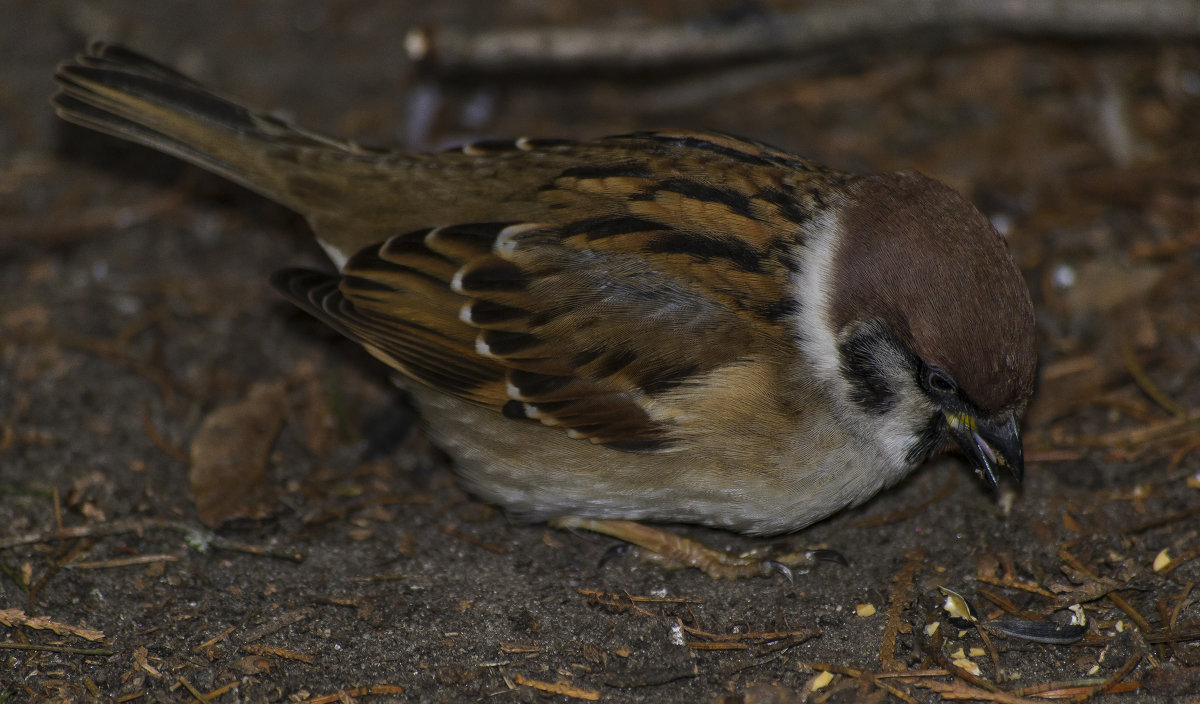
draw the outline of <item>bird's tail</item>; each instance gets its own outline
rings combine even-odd
[[[304,205],[292,182],[297,170],[312,160],[312,152],[329,152],[341,157],[370,154],[370,150],[304,129],[267,114],[255,112],[214,93],[188,77],[120,45],[97,42],[73,61],[60,65],[55,75],[60,91],[51,101],[63,119],[165,152],[222,175],[283,204],[300,210]],[[298,158],[299,152],[310,152],[307,158]]]

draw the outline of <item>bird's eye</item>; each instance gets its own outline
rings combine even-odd
[[[945,372],[939,369],[929,369],[926,374],[926,387],[932,391],[941,394],[951,394],[957,391],[957,386],[951,377]]]

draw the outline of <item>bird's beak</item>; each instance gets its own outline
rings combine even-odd
[[[1010,414],[993,423],[985,422],[967,414],[947,414],[947,420],[951,435],[970,459],[975,470],[989,486],[995,487],[998,480],[996,466],[1006,467],[1019,483],[1023,477],[1023,449],[1015,414]]]

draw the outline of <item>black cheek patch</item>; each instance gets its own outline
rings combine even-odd
[[[871,415],[881,415],[893,409],[898,401],[896,392],[891,386],[884,372],[879,368],[877,359],[872,351],[878,344],[878,338],[868,333],[856,333],[840,346],[842,376],[850,385],[850,400]]]

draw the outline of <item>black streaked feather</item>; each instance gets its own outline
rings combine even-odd
[[[515,369],[509,372],[507,376],[508,380],[524,398],[532,398],[550,395],[566,386],[576,379],[575,377],[551,375]]]
[[[582,234],[590,241],[610,237],[641,232],[652,232],[670,229],[666,225],[650,219],[633,216],[604,216],[579,220],[565,225],[560,228],[562,237],[567,238]]]
[[[542,341],[535,336],[526,332],[516,332],[497,330],[486,330],[479,333],[493,356],[502,357],[515,355],[532,347],[539,345]]]
[[[514,291],[524,290],[529,282],[524,271],[514,264],[494,257],[485,264],[467,268],[460,280],[463,291],[468,293],[475,292]]]
[[[469,307],[469,315],[472,325],[483,326],[494,325],[513,321],[530,315],[528,311],[524,309],[499,303],[485,299],[480,299],[472,302]]]
[[[811,214],[800,206],[800,203],[794,195],[780,188],[762,188],[754,195],[754,199],[761,200],[774,206],[780,215],[786,219],[798,225],[802,225],[811,219]]]
[[[718,203],[724,205],[736,214],[749,218],[754,217],[749,196],[734,189],[711,186],[692,179],[675,178],[662,181],[654,186],[652,190],[672,192],[703,202]]]
[[[589,179],[622,178],[649,178],[653,175],[650,167],[642,162],[626,161],[616,164],[580,166],[567,168],[561,172],[560,178],[574,178],[582,180]]]
[[[718,239],[685,232],[674,231],[655,237],[644,246],[646,252],[672,254],[686,254],[705,260],[719,258],[727,260],[746,272],[761,273],[765,272],[763,257],[759,252],[743,241],[731,238]]]
[[[737,150],[692,136],[682,136],[649,132],[638,132],[627,136],[633,138],[644,139],[676,147],[699,149],[721,155],[748,164],[756,166],[769,166],[776,165],[773,161],[760,155]]]

